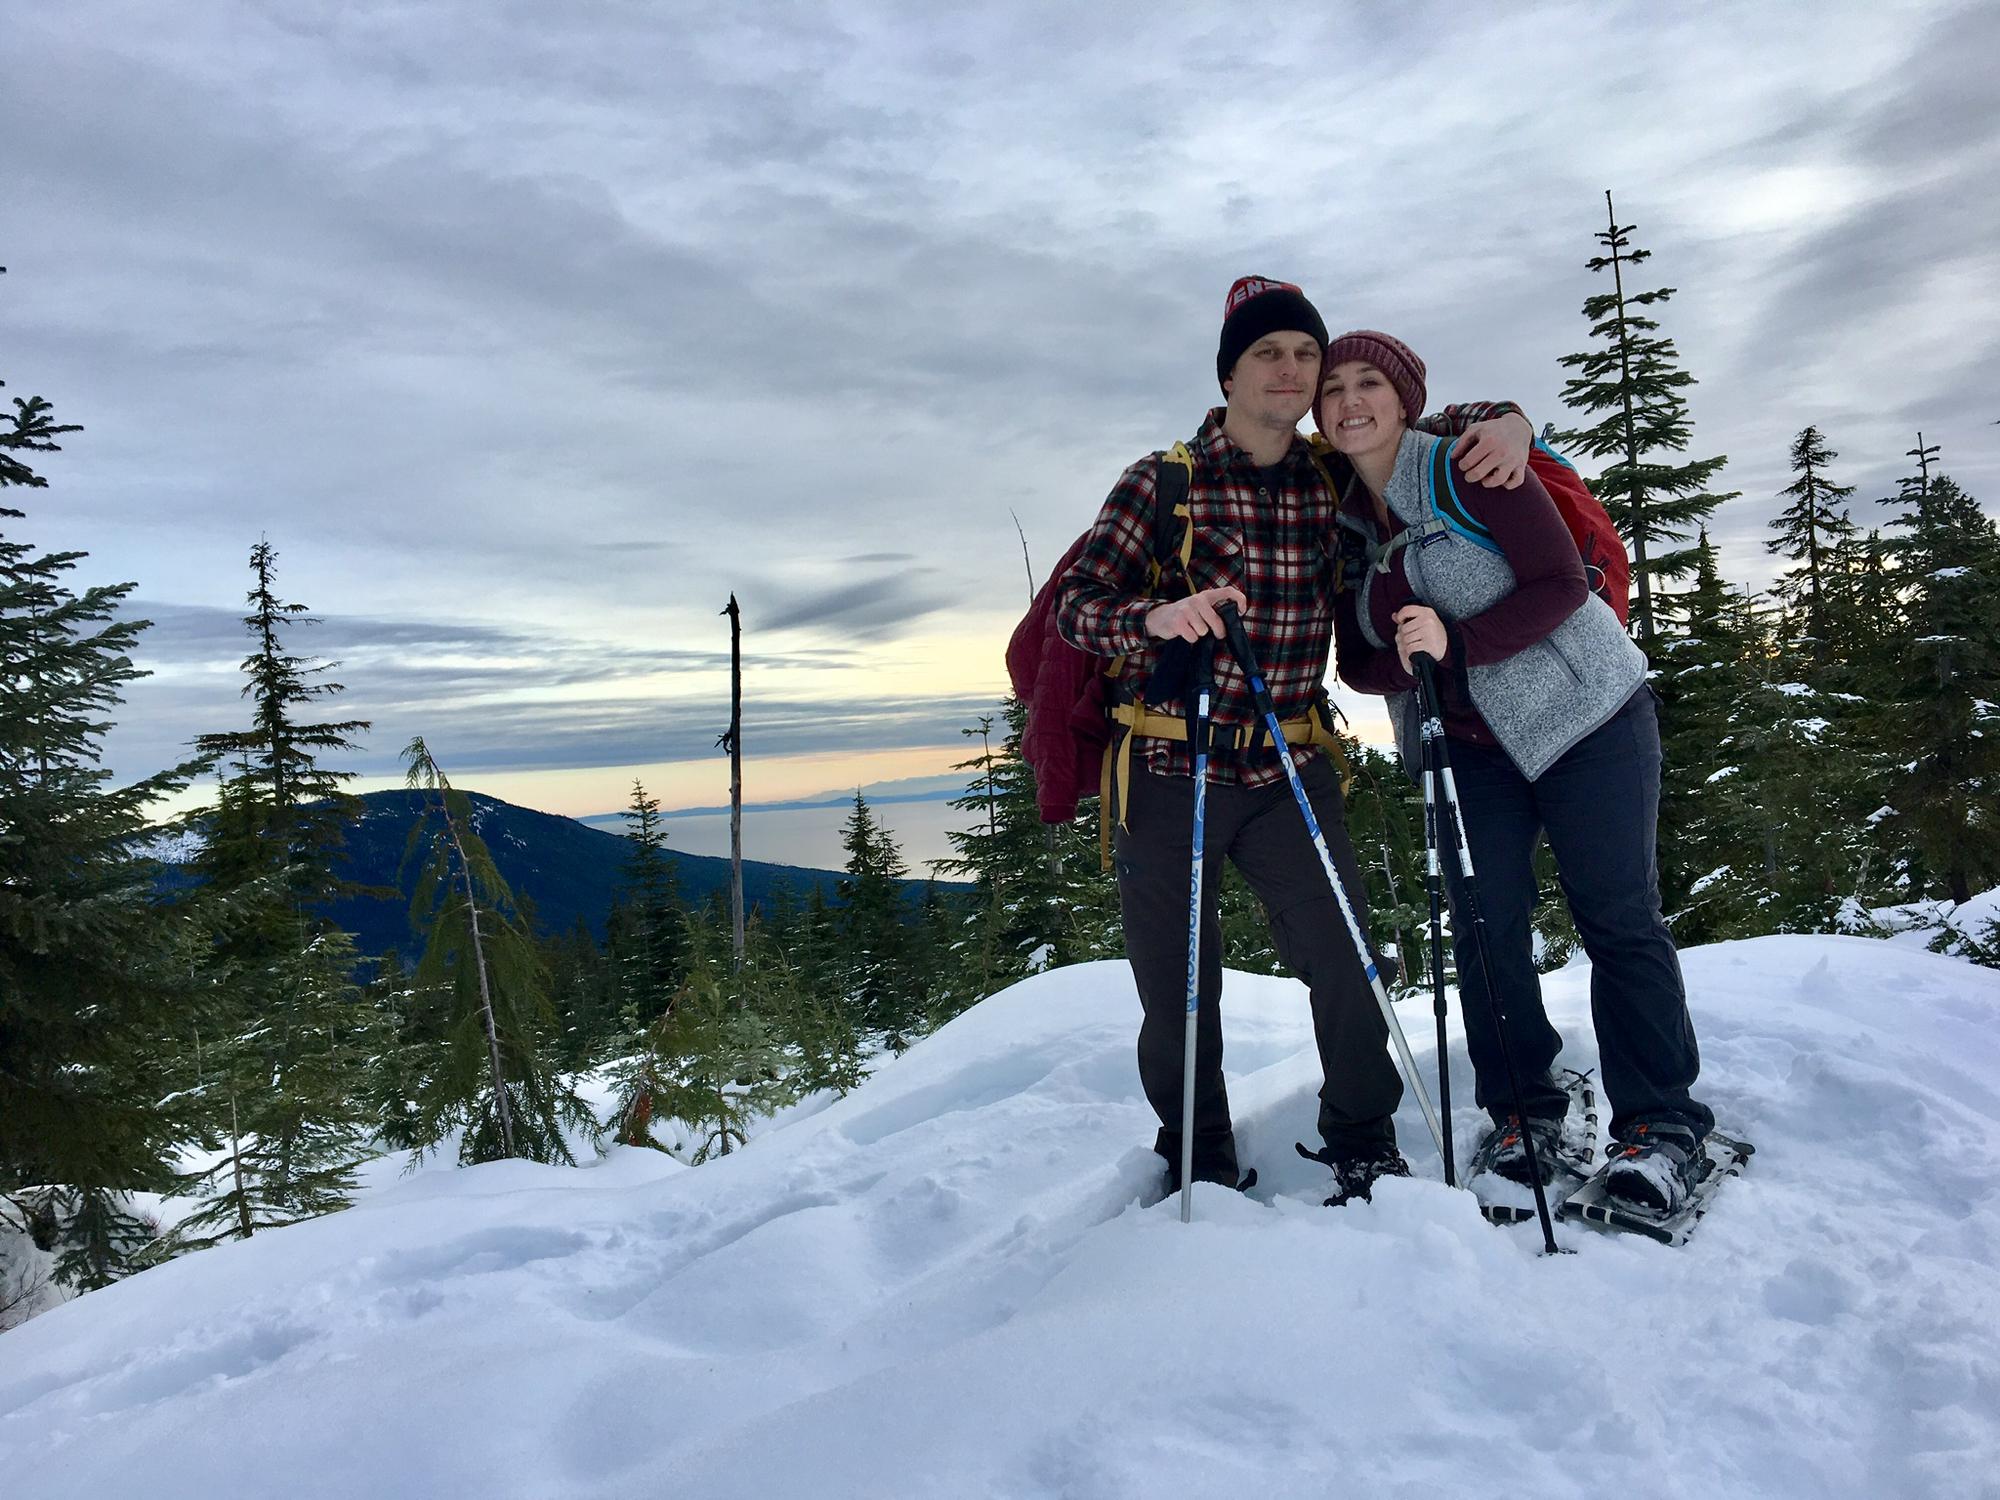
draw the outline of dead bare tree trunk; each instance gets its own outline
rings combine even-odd
[[[479,923],[480,914],[468,861],[446,798],[440,792],[439,801],[447,834],[456,856],[467,906],[474,963],[481,999],[482,1017],[489,1048],[489,1061],[505,1152],[510,1158],[515,1155],[509,1095],[506,1084]]]
[[[731,898],[734,968],[740,972],[744,961],[745,945],[745,915],[742,864],[741,824],[742,806],[742,682],[740,640],[741,628],[738,602],[732,592],[725,612],[731,621],[732,690],[730,727],[725,738],[731,757],[731,857],[732,869]]]

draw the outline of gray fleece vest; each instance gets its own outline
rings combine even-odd
[[[1471,702],[1525,778],[1534,781],[1572,747],[1611,718],[1645,678],[1648,663],[1605,602],[1592,594],[1548,636],[1500,662],[1469,667],[1464,674]],[[1493,542],[1457,500],[1449,440],[1411,430],[1404,434],[1384,500],[1411,530],[1403,550],[1405,574],[1416,597],[1451,622],[1478,614],[1515,590],[1516,576]],[[1418,695],[1403,691],[1386,700],[1404,767],[1414,779],[1422,772]],[[1377,648],[1392,649],[1392,644],[1377,637],[1371,620],[1370,596],[1389,547],[1369,539],[1370,568],[1361,587],[1357,613],[1364,636]]]

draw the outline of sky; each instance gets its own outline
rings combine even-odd
[[[1085,527],[1126,463],[1193,433],[1209,404],[1224,291],[1244,273],[1298,280],[1334,327],[1386,328],[1427,359],[1432,400],[1506,397],[1563,426],[1561,357],[1591,346],[1580,306],[1608,280],[1586,270],[1612,189],[1654,285],[1679,289],[1657,312],[1692,374],[1693,456],[1729,455],[1714,532],[1731,580],[1760,587],[1792,435],[1818,424],[1871,522],[1921,432],[1989,511],[2000,501],[1999,119],[1980,57],[2000,56],[2000,7],[1979,4],[1122,6],[740,5],[209,0],[198,7],[77,0],[10,15],[0,222],[0,378],[82,425],[24,505],[30,540],[89,552],[81,582],[134,581],[145,669],[106,745],[121,780],[176,761],[194,734],[237,727],[248,551],[262,537],[279,549],[279,592],[314,611],[290,647],[339,663],[336,715],[373,721],[353,768],[378,786],[418,733],[459,783],[562,814],[615,810],[637,776],[671,808],[726,802],[730,595],[744,617],[746,798],[764,802],[942,774],[1004,690],[1003,645],[1036,579]],[[1380,711],[1343,695],[1364,737],[1380,738]]]

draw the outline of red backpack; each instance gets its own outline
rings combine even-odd
[[[1006,658],[1012,689],[1028,710],[1020,753],[1035,775],[1039,816],[1045,824],[1073,821],[1080,798],[1100,792],[1113,730],[1108,716],[1113,679],[1122,668],[1123,658],[1108,660],[1087,653],[1061,637],[1054,619],[1063,580],[1088,540],[1087,531],[1052,569],[1010,638]],[[1186,500],[1193,470],[1193,456],[1183,443],[1158,456],[1150,588],[1156,587],[1171,557],[1180,552],[1183,566],[1191,533],[1185,523],[1176,530],[1173,517],[1186,515]]]
[[[1529,467],[1554,502],[1576,544],[1591,590],[1612,607],[1622,625],[1629,623],[1630,565],[1623,540],[1605,509],[1590,490],[1574,467],[1537,437],[1529,455]]]

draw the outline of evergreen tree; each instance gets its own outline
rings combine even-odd
[[[366,1139],[359,1108],[367,1036],[361,1027],[355,951],[348,934],[299,920],[290,943],[271,944],[267,969],[234,976],[259,1002],[254,1011],[237,1010],[238,1029],[205,1048],[202,1091],[216,1102],[222,1155],[190,1179],[185,1191],[203,1203],[175,1229],[176,1243],[194,1248],[334,1211],[349,1204]]]
[[[1626,272],[1648,260],[1652,252],[1631,247],[1632,226],[1619,226],[1607,191],[1608,230],[1595,235],[1608,252],[1586,262],[1592,272],[1611,270],[1613,289],[1589,298],[1582,309],[1601,348],[1564,357],[1559,363],[1580,373],[1566,381],[1562,399],[1567,406],[1601,417],[1592,425],[1559,433],[1560,442],[1586,457],[1613,460],[1590,483],[1632,551],[1636,596],[1632,613],[1639,643],[1651,652],[1657,630],[1654,597],[1657,581],[1685,576],[1696,565],[1693,548],[1684,544],[1712,511],[1735,493],[1712,493],[1708,487],[1727,460],[1721,457],[1675,463],[1667,455],[1685,453],[1691,440],[1691,421],[1683,392],[1695,378],[1680,367],[1674,341],[1659,334],[1659,323],[1639,311],[1668,301],[1678,289],[1626,290]]]
[[[459,1158],[467,1164],[508,1157],[571,1163],[563,1127],[590,1125],[589,1113],[569,1083],[555,1072],[544,1052],[555,1026],[540,958],[510,889],[475,829],[469,799],[450,783],[420,737],[404,750],[409,785],[428,794],[425,815],[413,824],[409,847],[426,855],[410,906],[413,924],[427,934],[414,979],[413,1025],[388,1083],[393,1102],[384,1131],[393,1144],[421,1152],[437,1145],[453,1128],[464,1128]]]
[[[1828,657],[1841,668],[1839,676],[1853,691],[1869,697],[1895,677],[1897,664],[1890,658],[1889,645],[1903,625],[1901,581],[1891,560],[1892,547],[1877,527],[1863,535],[1856,530],[1839,538],[1832,549],[1825,598]]]
[[[620,1143],[670,1149],[653,1133],[672,1121],[689,1127],[697,1137],[688,1159],[698,1164],[745,1142],[752,1121],[800,1097],[799,1051],[784,1041],[775,1018],[796,1013],[802,1001],[782,954],[756,926],[746,926],[745,960],[739,969],[732,957],[733,916],[720,927],[706,921],[689,926],[685,979],[664,1014],[648,1025],[631,1054],[616,1068],[613,1110],[600,1128]],[[846,1088],[859,1078],[843,1072]]]
[[[1845,513],[1844,503],[1854,492],[1854,487],[1834,485],[1825,470],[1838,455],[1830,450],[1816,427],[1809,426],[1796,436],[1789,455],[1796,480],[1782,491],[1791,502],[1772,524],[1777,535],[1766,540],[1766,551],[1794,564],[1782,574],[1773,592],[1802,620],[1810,661],[1817,666],[1830,661],[1836,644],[1830,620],[1837,586],[1832,577],[1838,550],[1851,541],[1856,529]]]
[[[560,1028],[559,1058],[566,1069],[580,1071],[612,1045],[620,1030],[619,1001],[606,954],[593,937],[584,918],[579,916],[570,931],[547,938],[540,945],[543,965],[548,975],[548,994]]]
[[[342,790],[351,773],[321,765],[321,755],[356,750],[352,735],[369,727],[363,720],[306,722],[303,715],[315,702],[344,690],[325,676],[330,666],[286,651],[285,630],[314,623],[303,605],[286,603],[275,592],[276,549],[264,540],[251,549],[251,611],[244,619],[255,643],[243,666],[253,716],[250,729],[202,736],[197,745],[228,766],[195,869],[217,938],[210,964],[216,971],[213,1068],[202,1094],[213,1106],[209,1133],[224,1148],[221,1162],[195,1175],[190,1188],[208,1201],[183,1224],[182,1241],[201,1244],[344,1207],[369,1134],[356,1077],[339,1063],[345,1048],[363,1045],[353,940],[314,914],[313,907],[345,889],[333,867],[346,823],[360,814],[362,804]]]
[[[1889,802],[1917,855],[1915,895],[1935,885],[1961,905],[2000,872],[2000,688],[2000,532],[1953,479],[1926,473],[1906,524],[1903,556],[1911,590],[1898,691],[1885,723],[1890,762],[1902,768],[1891,778]]]
[[[1658,852],[1663,905],[1682,945],[1711,941],[1735,931],[1733,902],[1741,900],[1740,884],[1758,867],[1739,803],[1725,783],[1743,772],[1742,758],[1732,738],[1739,722],[1744,684],[1757,651],[1744,599],[1722,581],[1716,551],[1704,527],[1698,538],[1693,587],[1678,598],[1679,630],[1660,640],[1663,767]]]
[[[838,922],[843,963],[843,991],[866,1029],[881,1033],[892,1048],[900,1052],[920,1023],[909,964],[909,936],[905,925],[902,885],[908,869],[889,831],[876,818],[857,789],[853,809],[841,832],[847,859],[839,891],[843,903]]]
[[[95,1287],[122,1275],[155,1231],[134,1211],[130,1193],[171,1191],[174,1149],[191,1133],[190,1100],[161,1097],[158,1051],[181,1015],[202,1002],[198,946],[184,919],[157,891],[158,865],[143,854],[151,808],[199,774],[196,760],[116,789],[99,761],[103,737],[126,684],[144,675],[130,658],[148,622],[117,617],[134,583],[71,589],[67,578],[86,553],[38,551],[13,535],[0,534],[0,800],[0,1192],[58,1256],[57,1275],[70,1286]],[[45,488],[30,459],[60,450],[56,439],[80,428],[56,423],[46,400],[16,398],[10,419],[0,419],[0,487]],[[11,532],[26,513],[0,504],[0,522]]]
[[[997,750],[992,744],[990,716],[964,734],[980,736],[982,752],[955,767],[973,773],[965,792],[949,805],[975,815],[969,828],[947,833],[955,857],[937,863],[940,874],[970,881],[974,889],[963,910],[955,949],[959,981],[971,1001],[984,997],[1036,971],[1123,953],[1116,888],[1099,855],[1096,809],[1088,801],[1076,821],[1059,826],[1041,823],[1032,769],[1019,753],[1027,708],[1010,696],[1001,709],[1008,730]]]
[[[1367,883],[1367,895],[1377,949],[1396,957],[1399,990],[1429,992],[1429,911],[1422,789],[1405,774],[1398,759],[1343,735],[1352,781],[1347,800],[1347,827]],[[1456,982],[1450,943],[1445,944],[1447,982]],[[1448,909],[1444,927],[1449,931]]]
[[[322,766],[320,756],[358,751],[354,736],[371,727],[366,720],[303,722],[299,716],[317,702],[345,691],[343,685],[324,676],[336,665],[290,654],[284,647],[286,629],[318,623],[305,605],[279,599],[275,586],[276,549],[261,539],[249,553],[253,579],[245,622],[255,646],[241,664],[247,679],[241,693],[252,705],[252,726],[245,730],[201,735],[196,745],[208,758],[235,768],[231,779],[247,837],[225,844],[218,853],[235,857],[235,865],[205,865],[203,874],[222,882],[246,870],[280,872],[290,892],[289,908],[299,910],[340,891],[332,868],[345,825],[361,815],[361,805],[343,789],[354,773]]]
[[[779,931],[782,945],[802,987],[811,992],[835,998],[845,1009],[841,944],[836,914],[828,902],[823,884],[815,881],[792,921]]]
[[[626,917],[619,959],[623,1004],[634,1025],[644,1026],[663,1013],[681,981],[686,945],[687,914],[680,901],[675,868],[666,851],[666,836],[661,826],[659,801],[647,795],[641,783],[634,779],[632,803],[625,812],[629,850],[625,866],[623,893]]]

